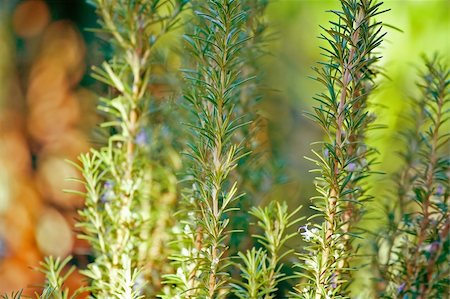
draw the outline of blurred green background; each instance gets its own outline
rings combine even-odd
[[[86,246],[75,239],[70,230],[73,224],[74,212],[80,203],[67,204],[58,199],[61,195],[56,191],[67,187],[65,182],[54,178],[55,173],[60,177],[70,172],[57,162],[64,158],[73,159],[79,152],[87,149],[92,140],[92,129],[98,120],[95,115],[96,94],[102,90],[89,76],[89,66],[102,62],[104,45],[84,28],[97,26],[94,10],[81,0],[32,0],[26,1],[0,0],[0,293],[29,286],[38,282],[43,278],[30,270],[44,255],[54,253],[42,243],[58,244],[66,239],[67,249],[55,253],[83,256]],[[271,199],[286,200],[291,207],[310,204],[309,198],[315,194],[309,169],[314,166],[303,157],[310,155],[310,143],[322,139],[322,132],[301,114],[315,105],[311,97],[322,88],[307,76],[314,75],[311,67],[321,60],[319,48],[322,43],[317,37],[320,32],[319,24],[325,26],[332,15],[325,11],[339,7],[339,0],[273,0],[267,11],[274,39],[269,46],[270,54],[261,59],[264,97],[260,105],[260,113],[268,119],[268,138],[277,176],[277,182],[269,191],[264,201]],[[373,178],[373,192],[375,199],[371,207],[371,220],[366,221],[365,226],[375,232],[382,223],[383,207],[387,202],[387,193],[394,187],[388,185],[387,179],[401,164],[396,154],[400,147],[398,132],[405,123],[403,119],[409,97],[417,95],[415,84],[421,55],[438,52],[448,58],[450,51],[450,2],[446,0],[385,0],[384,8],[391,10],[380,16],[380,20],[400,30],[385,27],[388,33],[380,51],[382,68],[388,77],[378,77],[379,88],[373,98],[371,107],[378,115],[378,123],[386,125],[386,129],[370,132],[369,142],[380,150],[378,169],[387,174]],[[45,69],[50,62],[67,65],[61,84],[65,86],[61,99],[71,95],[71,100],[61,100],[50,91],[58,90],[60,71],[50,72],[33,85],[33,76]],[[31,93],[37,87],[47,91],[45,99],[54,98],[58,104],[38,105],[41,101],[33,98],[38,91]],[[174,71],[179,67],[179,59],[174,55],[168,63]],[[172,44],[177,45],[181,41],[179,31],[172,35]],[[70,229],[66,235],[61,235],[61,226],[65,224]],[[39,240],[43,235],[53,236],[49,239]],[[73,117],[73,107],[77,107],[78,114]],[[57,62],[47,58],[61,57]],[[48,44],[57,41],[52,49]],[[303,213],[308,216],[309,211],[304,208]],[[70,108],[65,108],[64,103],[70,103]],[[64,128],[55,133],[55,128]]]

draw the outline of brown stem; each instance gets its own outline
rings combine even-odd
[[[220,93],[217,102],[217,114],[216,118],[217,122],[217,126],[219,130],[216,137],[214,150],[212,154],[214,171],[218,174],[225,170],[222,169],[223,165],[222,148],[223,135],[224,131],[223,125],[224,111],[224,104],[226,88],[226,80],[227,72],[226,65],[228,57],[226,49],[229,48],[225,40],[222,60],[219,66],[220,68]],[[208,287],[209,297],[212,299],[218,286],[217,283],[216,270],[220,264],[219,256],[222,256],[219,246],[214,242],[211,248],[212,260],[208,283]],[[215,234],[218,240],[220,228],[217,226],[221,225],[220,216],[221,213],[219,209],[219,196],[223,186],[221,181],[213,185],[212,197],[213,215],[215,222]],[[229,24],[225,24],[226,29],[227,28],[225,36],[228,36],[228,30]],[[215,176],[220,178],[220,175]]]
[[[212,260],[210,272],[209,281],[209,291],[208,289],[209,297],[211,299],[213,299],[215,294],[217,285],[216,278],[216,272],[218,260],[217,253],[218,249],[216,245],[213,245],[211,249],[212,251]]]

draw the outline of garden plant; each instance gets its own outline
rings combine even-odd
[[[80,238],[86,240],[92,249],[92,261],[81,272],[87,281],[85,287],[71,291],[64,282],[75,269],[69,266],[71,257],[48,257],[40,264],[47,281],[36,298],[165,298],[237,298],[246,299],[295,298],[449,298],[450,289],[449,138],[450,69],[445,54],[426,53],[417,65],[419,97],[408,98],[407,129],[398,133],[404,145],[399,156],[403,168],[390,178],[376,169],[378,150],[366,141],[371,130],[384,130],[372,108],[371,99],[383,80],[388,80],[389,72],[380,66],[386,33],[394,27],[381,21],[390,8],[375,0],[339,0],[340,9],[329,11],[329,24],[321,24],[322,58],[309,74],[319,83],[314,106],[304,114],[323,132],[323,139],[313,143],[309,157],[315,178],[316,195],[311,200],[312,217],[305,217],[308,207],[288,206],[284,198],[261,203],[259,195],[270,186],[270,170],[258,132],[264,129],[262,116],[258,114],[257,105],[262,102],[259,58],[270,54],[268,45],[276,36],[265,15],[270,0],[91,0],[99,19],[98,37],[107,41],[109,49],[103,64],[92,67],[92,77],[105,85],[104,93],[99,97],[98,110],[103,120],[97,129],[104,142],[69,162],[82,173],[84,208],[79,211],[76,228]],[[174,32],[183,34],[180,72],[172,74],[164,66],[164,59],[172,50],[167,41]],[[370,230],[360,225],[376,201],[388,202],[382,230]],[[392,181],[396,189],[384,194],[374,194],[372,185],[382,179]],[[372,277],[364,295],[354,285],[363,283],[355,274],[364,270]],[[20,291],[3,298],[21,298]],[[159,86],[164,86],[171,92],[160,92]]]

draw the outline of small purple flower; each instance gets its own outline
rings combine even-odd
[[[354,162],[350,163],[347,165],[347,170],[351,172],[355,171],[356,169],[356,163],[352,163]]]
[[[404,281],[397,289],[397,293],[400,294],[404,289],[406,285],[406,284]]]
[[[324,151],[324,157],[327,158],[329,157],[329,151],[327,147]]]
[[[109,201],[115,196],[113,188],[115,183],[109,180],[105,182],[103,186],[104,190],[100,198],[101,203],[105,203]]]
[[[429,248],[429,252],[433,254],[433,253],[437,252],[440,246],[440,245],[439,241],[434,241],[436,242],[431,243]]]
[[[114,182],[113,182],[109,180],[105,182],[103,187],[106,189],[112,189],[114,185]]]
[[[334,290],[335,289],[337,288],[337,284],[336,279],[337,281],[336,273],[333,273],[331,277],[331,286]]]
[[[148,137],[146,132],[144,131],[146,130],[141,130],[137,135],[135,139],[136,144],[140,146],[144,146],[148,144]]]
[[[437,189],[436,190],[436,196],[440,196],[444,195],[444,187],[442,185],[438,185]]]

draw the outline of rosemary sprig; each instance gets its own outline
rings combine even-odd
[[[322,68],[315,68],[318,75],[315,79],[326,87],[327,93],[321,93],[315,99],[318,104],[314,109],[314,113],[307,114],[327,133],[328,141],[322,143],[322,153],[314,152],[316,159],[310,159],[319,167],[316,187],[321,196],[313,198],[316,211],[323,216],[325,221],[311,230],[305,225],[302,233],[306,241],[311,242],[306,254],[299,255],[304,262],[301,266],[305,272],[301,274],[307,278],[307,284],[296,288],[297,296],[304,298],[325,298],[329,296],[339,296],[343,298],[348,296],[348,284],[351,278],[351,262],[357,251],[352,246],[357,231],[355,226],[362,215],[364,204],[371,197],[366,194],[362,180],[370,173],[368,157],[370,151],[365,143],[365,133],[373,119],[367,110],[367,98],[373,90],[373,79],[377,72],[374,63],[380,58],[373,53],[381,43],[383,38],[381,23],[374,20],[375,16],[385,12],[380,9],[381,4],[370,0],[341,0],[341,11],[331,11],[339,20],[329,22],[333,26],[329,29],[322,27],[325,33],[320,35],[330,47],[321,47],[329,61],[321,64]]]
[[[399,216],[389,232],[390,236],[384,239],[390,242],[387,260],[380,268],[384,288],[379,295],[386,298],[411,296],[415,298],[436,298],[445,297],[449,291],[449,232],[450,228],[449,199],[449,177],[450,161],[448,157],[448,150],[449,137],[444,128],[449,118],[450,88],[450,69],[438,55],[430,59],[425,58],[426,71],[421,75],[421,81],[418,85],[422,95],[414,101],[413,114],[413,128],[403,133],[407,145],[403,155],[405,165],[398,177],[397,212]]]
[[[178,286],[177,295],[192,298],[225,298],[230,275],[224,271],[228,265],[226,241],[230,232],[227,228],[229,221],[229,214],[233,209],[232,205],[239,196],[236,182],[230,182],[230,174],[235,168],[239,159],[245,154],[241,143],[233,140],[237,130],[246,124],[236,112],[235,106],[238,102],[239,89],[249,79],[242,77],[240,70],[241,61],[240,52],[245,42],[243,27],[246,15],[239,2],[234,0],[213,0],[211,1],[194,3],[195,14],[193,32],[184,36],[193,62],[193,68],[185,71],[185,77],[188,83],[183,94],[195,118],[190,124],[192,135],[187,154],[191,159],[190,173],[192,180],[192,188],[186,192],[187,206],[190,206],[191,216],[185,228],[191,237],[185,238],[187,255],[178,268],[180,273],[168,277],[168,282]]]
[[[83,292],[88,290],[88,288],[80,288],[73,292],[72,295],[69,295],[69,289],[65,285],[67,278],[72,274],[76,266],[72,266],[65,270],[72,257],[68,256],[63,260],[50,256],[45,258],[45,259],[36,270],[44,274],[46,279],[41,293],[35,293],[35,299],[75,299]],[[4,294],[0,297],[3,299],[19,299],[23,297],[21,289],[20,291],[11,293],[11,295]]]
[[[148,111],[153,99],[149,84],[152,77],[153,65],[157,43],[164,34],[173,28],[184,5],[184,1],[115,1],[97,0],[92,2],[100,18],[101,33],[106,34],[113,53],[111,58],[103,63],[101,68],[95,67],[93,77],[109,86],[111,91],[110,97],[101,99],[100,109],[105,112],[107,119],[100,127],[109,128],[111,133],[106,146],[81,156],[79,168],[84,176],[84,183],[87,189],[85,208],[79,212],[81,219],[77,226],[82,230],[81,237],[89,241],[94,250],[95,260],[83,273],[92,280],[92,295],[101,298],[140,298],[143,291],[142,276],[146,277],[150,285],[157,288],[157,282],[149,280],[149,272],[155,271],[145,266],[155,265],[152,254],[154,246],[160,246],[161,238],[155,234],[163,233],[154,226],[154,218],[165,209],[158,210],[158,203],[164,204],[160,197],[157,202],[153,197],[157,189],[167,182],[167,178],[158,181],[158,173],[163,171],[157,161],[151,161],[147,155],[141,134],[145,134]]]
[[[297,214],[302,207],[299,207],[291,213],[288,212],[288,207],[285,202],[281,203],[273,200],[268,206],[263,208],[255,207],[251,209],[250,214],[257,218],[257,224],[261,229],[263,233],[259,235],[253,235],[263,247],[258,249],[254,247],[245,253],[239,252],[238,254],[240,258],[236,263],[241,272],[242,281],[238,281],[233,284],[234,292],[239,298],[260,299],[266,299],[277,298],[277,294],[279,283],[286,279],[286,275],[282,272],[283,264],[282,260],[294,252],[294,249],[284,250],[286,242],[297,235],[297,232],[287,233],[288,229],[304,219],[304,217],[298,217]]]
[[[46,281],[44,289],[40,295],[36,294],[37,298],[69,299],[76,299],[83,291],[88,290],[84,288],[80,288],[74,292],[70,297],[69,294],[69,289],[63,285],[75,269],[75,266],[72,266],[66,270],[65,269],[70,261],[72,257],[70,256],[66,257],[63,261],[59,258],[54,258],[50,256],[45,258],[44,262],[41,261],[39,271],[45,274],[46,278]]]

